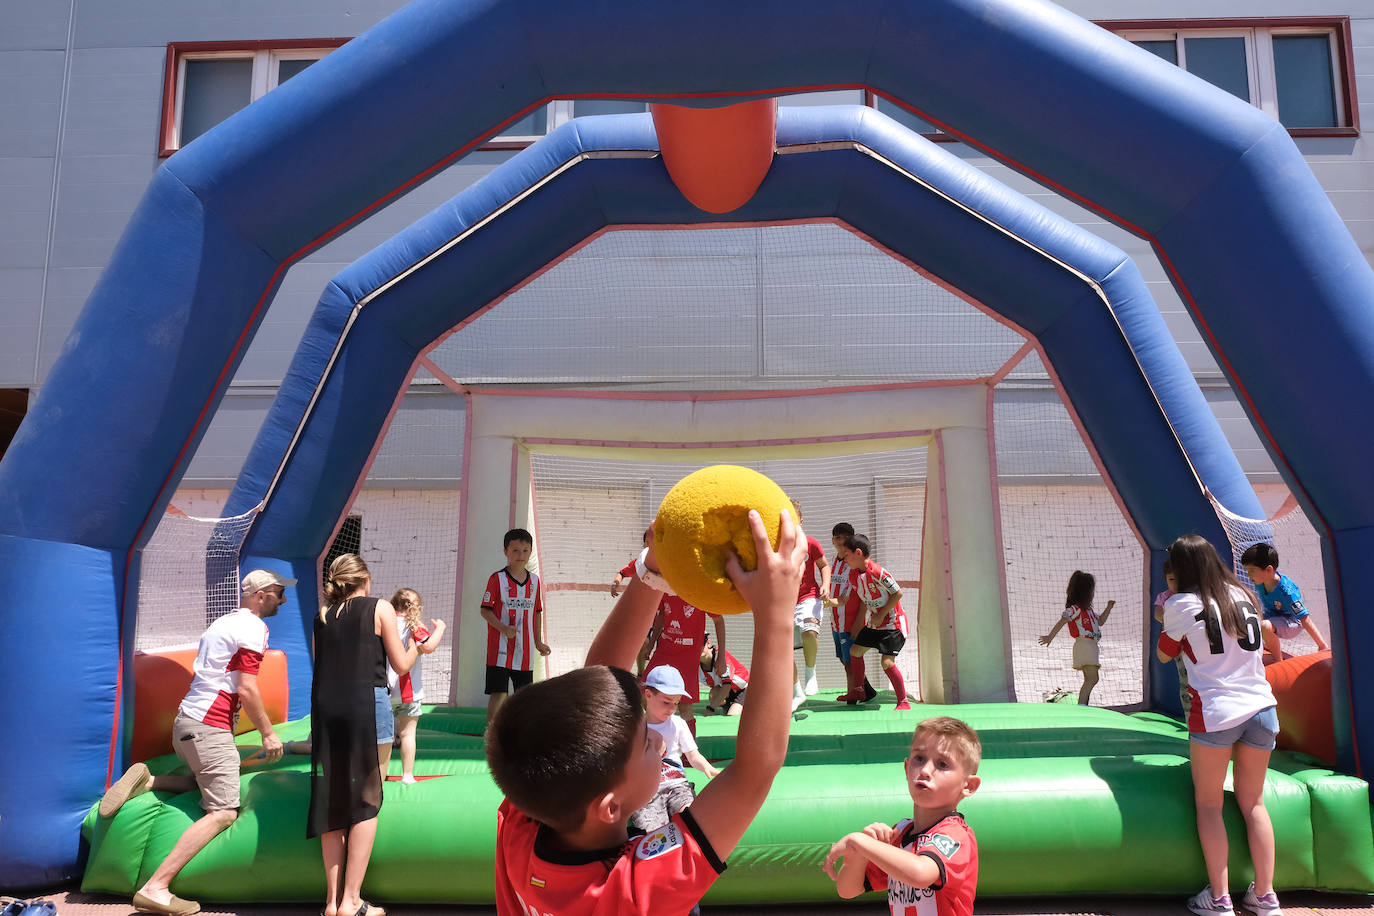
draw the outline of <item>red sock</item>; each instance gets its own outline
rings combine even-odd
[[[849,686],[851,695],[862,696],[862,685],[865,679],[865,662],[863,656],[851,656],[849,671]]]
[[[889,667],[885,668],[884,671],[892,685],[896,695],[896,702],[900,704],[906,701],[906,691],[903,677],[898,667],[894,664]]]

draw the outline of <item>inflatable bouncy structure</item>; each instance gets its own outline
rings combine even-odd
[[[0,697],[0,730],[62,748],[61,767],[36,767],[21,754],[0,757],[0,884],[10,887],[57,883],[76,869],[80,819],[126,761],[139,558],[288,265],[547,99],[598,95],[713,106],[820,88],[865,86],[1151,241],[1288,483],[1325,539],[1332,632],[1333,727],[1341,766],[1355,770],[1374,750],[1374,672],[1351,669],[1349,647],[1369,642],[1369,621],[1343,613],[1364,589],[1348,566],[1374,546],[1374,495],[1364,467],[1374,430],[1349,421],[1349,408],[1374,396],[1374,275],[1282,126],[1264,114],[1053,5],[1027,0],[954,0],[837,6],[822,0],[766,0],[731,10],[728,29],[709,11],[662,2],[610,2],[588,9],[549,0],[454,3],[420,0],[189,145],[159,169],[0,468],[0,568],[10,581],[37,581],[70,625],[56,664],[81,676],[53,680],[51,652],[15,652],[11,684],[48,683],[42,710],[15,688]],[[1224,540],[1199,481],[1235,512],[1258,517],[1258,506],[1134,267],[1120,252],[1040,210],[873,112],[831,109],[778,118],[776,156],[757,192],[729,215],[740,222],[837,219],[967,291],[1036,337],[1143,541],[1157,549],[1186,529]],[[368,434],[380,429],[422,350],[441,334],[592,234],[618,224],[693,224],[721,218],[690,205],[667,175],[648,116],[574,121],[330,284],[226,512],[270,500],[248,541],[243,565],[270,566],[309,582],[367,456]],[[289,656],[293,699],[309,695],[308,624],[315,596],[292,589],[271,638]],[[447,262],[463,267],[463,289],[437,312],[424,308],[452,278],[436,258],[389,310],[365,309],[388,280],[462,236]],[[50,622],[12,606],[0,615],[0,641],[19,649],[51,645]],[[1294,378],[1262,371],[1280,326],[1284,358],[1305,366]],[[1101,353],[1095,370],[1075,375],[1065,352]],[[1151,687],[1157,702],[1173,688],[1162,675]],[[500,213],[491,233],[464,234]],[[532,206],[503,211],[521,193]],[[970,680],[990,671],[969,663]]]

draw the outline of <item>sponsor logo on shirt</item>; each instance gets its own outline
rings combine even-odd
[[[670,823],[646,835],[636,850],[636,858],[643,860],[651,859],[664,854],[683,845],[683,838],[677,827]]]
[[[937,850],[945,859],[952,858],[960,847],[960,843],[947,835],[941,834],[934,834],[928,837],[926,842]]]
[[[532,610],[534,603],[533,598],[507,598],[505,601],[506,607],[515,611],[527,611]]]

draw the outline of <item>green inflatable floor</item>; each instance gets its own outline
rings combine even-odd
[[[923,706],[898,714],[888,695],[877,709],[808,702],[792,726],[787,764],[707,901],[719,903],[779,903],[834,900],[834,889],[819,867],[831,842],[874,821],[894,822],[911,811],[901,765],[915,722],[925,715],[958,715],[978,729],[983,742],[982,788],[960,808],[979,839],[979,896],[1126,893],[1188,895],[1207,882],[1195,830],[1186,733],[1176,721],[1151,713],[1129,715],[1060,703]],[[501,800],[482,759],[482,709],[434,708],[420,720],[416,786],[388,781],[365,892],[377,901],[490,903],[496,808]],[[296,756],[273,767],[244,771],[242,816],[184,869],[172,889],[190,899],[236,901],[320,900],[324,894],[319,842],[303,835],[309,791],[308,758]],[[1273,759],[1264,797],[1277,833],[1276,887],[1374,892],[1374,860],[1368,787],[1362,780],[1332,772],[1308,758],[1280,752]],[[81,889],[127,895],[140,886],[199,812],[199,795],[149,794],[132,799],[114,818],[102,819],[93,807],[82,828],[91,850]],[[702,752],[719,763],[732,757],[738,719],[698,716]],[[1228,803],[1233,887],[1243,887],[1251,879],[1242,819]],[[284,740],[308,736],[308,719],[280,727]],[[155,773],[178,765],[174,757],[149,761]],[[241,745],[257,744],[255,732],[240,737]]]

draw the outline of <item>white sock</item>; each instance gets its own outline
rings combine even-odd
[[[809,681],[815,677],[816,671],[815,666],[804,666],[804,678]]]

